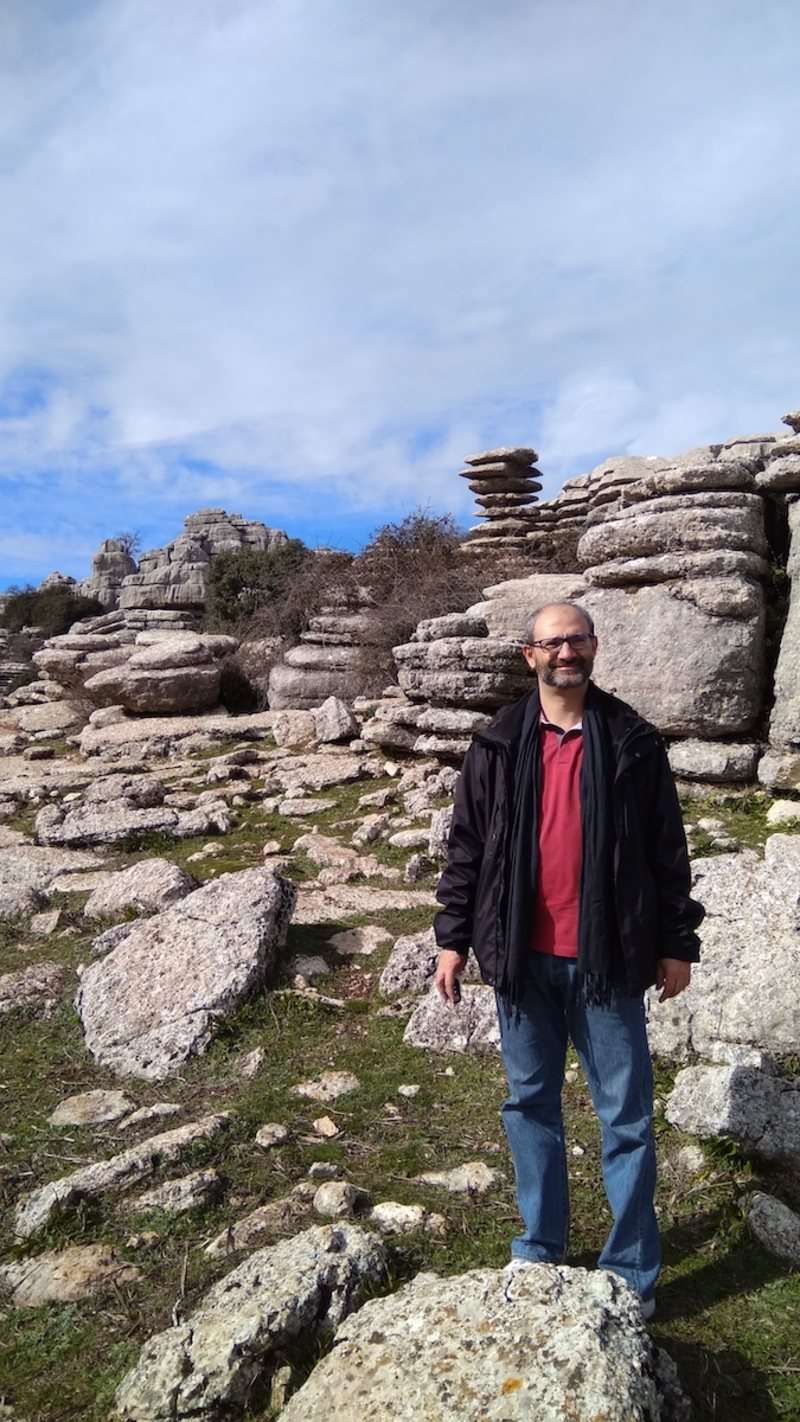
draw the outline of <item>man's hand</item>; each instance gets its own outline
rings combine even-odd
[[[678,995],[688,987],[691,977],[691,964],[685,961],[666,958],[657,960],[657,970],[656,987],[660,993],[658,1001],[662,1002]]]
[[[466,967],[467,955],[456,951],[444,949],[440,952],[435,977],[435,985],[444,1002],[454,1006],[460,1002],[461,994],[460,984],[458,978]]]

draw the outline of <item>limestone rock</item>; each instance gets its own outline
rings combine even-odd
[[[366,1211],[370,1207],[371,1201],[367,1192],[347,1181],[328,1181],[319,1186],[313,1197],[313,1207],[317,1214],[330,1218],[347,1218]]]
[[[800,801],[776,800],[771,804],[767,814],[767,824],[771,827],[776,827],[800,820]]]
[[[82,756],[115,759],[129,755],[166,756],[185,750],[194,743],[197,748],[203,748],[196,738],[204,736],[206,746],[235,732],[236,738],[257,741],[271,736],[272,712],[266,711],[232,717],[225,711],[192,715],[152,717],[145,718],[125,715],[123,720],[99,725],[93,722],[80,733],[79,748]]]
[[[117,608],[123,580],[137,571],[137,564],[122,542],[116,539],[107,539],[102,542],[93,557],[91,573],[80,585],[80,590],[84,596],[94,598],[110,611]]]
[[[693,861],[693,894],[706,908],[706,917],[699,928],[701,959],[688,989],[677,998],[660,1005],[652,994],[648,1029],[652,1051],[680,1062],[691,1054],[722,1059],[724,1052],[745,1048],[776,1054],[793,1054],[800,1050],[800,1019],[797,1014],[794,974],[800,943],[797,908],[800,903],[800,836],[777,834],[767,840],[763,860],[752,850]]]
[[[3,712],[3,719],[19,731],[28,734],[55,735],[78,728],[87,719],[81,708],[67,701],[57,701],[36,705],[23,706]]]
[[[314,1347],[384,1279],[386,1251],[377,1237],[349,1224],[311,1228],[299,1236],[255,1253],[213,1286],[189,1322],[168,1329],[146,1342],[138,1362],[118,1387],[115,1406],[123,1422],[166,1422],[170,1419],[212,1419],[224,1411],[242,1410],[255,1384],[262,1392],[289,1349],[301,1338],[305,1347]]]
[[[770,745],[776,751],[796,752],[800,725],[800,501],[789,505],[790,548],[787,569],[791,582],[790,602],[782,635],[774,679],[774,704],[770,720]],[[781,788],[790,788],[778,779],[772,781]]]
[[[80,1168],[70,1175],[50,1182],[21,1197],[16,1208],[14,1230],[19,1238],[28,1238],[49,1223],[56,1211],[75,1206],[84,1197],[93,1198],[109,1191],[134,1185],[150,1176],[155,1169],[178,1159],[192,1148],[196,1141],[209,1139],[227,1127],[230,1120],[230,1113],[221,1113],[152,1137],[106,1160]]]
[[[451,1194],[483,1195],[503,1181],[502,1173],[487,1166],[480,1160],[469,1162],[446,1171],[432,1171],[424,1172],[415,1178],[416,1183],[445,1189]]]
[[[49,1016],[61,997],[64,985],[65,970],[61,963],[42,961],[0,976],[0,1018],[15,1012],[21,1012],[35,1016]]]
[[[277,746],[290,748],[314,745],[317,740],[316,717],[314,712],[306,710],[279,710],[274,713],[272,724],[273,735]]]
[[[142,1277],[141,1270],[119,1257],[112,1247],[102,1244],[71,1246],[0,1266],[0,1281],[12,1290],[12,1302],[15,1308],[36,1307],[51,1303],[73,1302],[120,1285],[135,1283]]]
[[[76,1001],[88,1048],[96,1059],[119,1073],[161,1080],[189,1057],[204,1051],[218,1022],[265,982],[285,937],[294,899],[294,887],[266,867],[221,876],[155,916],[136,924],[111,953],[84,969]]]
[[[65,1098],[59,1104],[48,1118],[49,1124],[57,1126],[76,1126],[108,1124],[119,1120],[133,1111],[135,1103],[121,1091],[96,1089]]]
[[[427,852],[431,859],[441,863],[447,862],[448,844],[453,815],[453,806],[448,806],[441,809],[435,810],[432,814],[427,847]]]
[[[676,1386],[674,1368],[668,1360],[660,1363],[642,1322],[639,1304],[632,1292],[612,1273],[538,1264],[508,1277],[502,1271],[478,1270],[444,1279],[430,1273],[421,1274],[390,1296],[371,1300],[337,1329],[335,1345],[281,1412],[282,1422],[324,1422],[335,1397],[338,1422],[362,1422],[366,1418],[392,1418],[394,1422],[418,1422],[422,1418],[445,1422],[483,1422],[488,1418],[537,1422],[591,1422],[602,1417],[604,1422],[677,1422],[688,1417],[688,1403]],[[481,1339],[479,1348],[465,1347],[465,1340]]]
[[[331,696],[326,699],[314,714],[316,740],[321,743],[332,743],[348,740],[358,736],[360,731],[359,723],[346,703],[337,697]]]
[[[359,1089],[360,1083],[356,1075],[345,1071],[327,1070],[315,1079],[299,1083],[291,1088],[291,1094],[322,1102],[329,1102],[335,1100],[340,1096]]]
[[[36,839],[42,844],[52,846],[101,846],[114,844],[139,835],[163,832],[180,839],[211,832],[225,832],[230,824],[224,805],[220,802],[182,813],[166,805],[139,809],[123,799],[116,803],[65,805],[48,805],[38,813],[36,820]]]
[[[403,1040],[409,1045],[441,1052],[495,1052],[499,1050],[499,1030],[493,989],[481,986],[467,986],[462,989],[461,1003],[454,1009],[443,1002],[434,988],[414,1011],[406,1027]]]
[[[434,932],[432,928],[421,934],[402,936],[396,940],[392,952],[379,980],[379,990],[383,996],[392,996],[402,993],[422,993],[430,986],[435,971],[438,953]]]
[[[748,1217],[748,1223],[752,1232],[763,1246],[772,1253],[796,1266],[800,1265],[800,1217],[779,1199],[757,1191],[752,1197]]]
[[[197,1209],[204,1208],[218,1200],[223,1193],[223,1182],[218,1172],[212,1169],[200,1169],[178,1179],[166,1181],[127,1203],[130,1212],[160,1210],[171,1215],[178,1215]]]
[[[9,917],[30,913],[44,905],[46,897],[62,874],[82,869],[96,868],[98,860],[94,855],[67,850],[37,847],[27,844],[5,846],[0,854],[0,915]]]
[[[294,1234],[307,1221],[311,1211],[311,1203],[292,1193],[287,1196],[272,1200],[250,1212],[223,1231],[206,1245],[203,1252],[210,1257],[228,1255],[234,1251],[260,1249],[285,1235]]]
[[[768,1159],[796,1166],[800,1160],[800,1087],[766,1073],[757,1067],[736,1065],[688,1066],[679,1072],[666,1106],[666,1118],[679,1129],[705,1137],[718,1136],[731,1137],[745,1148]]]
[[[432,894],[426,891],[408,889],[400,890],[345,884],[334,884],[320,888],[301,884],[298,888],[297,906],[292,918],[294,924],[336,922],[351,915],[372,914],[380,917],[389,911],[421,907],[436,908],[436,902]]]
[[[428,1211],[421,1205],[399,1203],[391,1201],[383,1201],[374,1206],[369,1213],[368,1219],[370,1224],[382,1234],[389,1235],[402,1235],[419,1231],[441,1237],[446,1234],[447,1228],[446,1220],[442,1215]]]
[[[290,1133],[287,1127],[281,1123],[267,1123],[258,1129],[255,1139],[256,1144],[263,1150],[268,1150],[285,1143],[290,1139]]]
[[[153,859],[140,861],[113,875],[108,883],[94,890],[84,908],[84,913],[89,917],[108,917],[120,915],[132,908],[142,915],[160,911],[177,902],[197,887],[196,881],[177,865],[168,860]]]
[[[670,744],[669,759],[673,773],[680,778],[725,783],[748,783],[754,779],[759,757],[759,745],[751,743],[739,743],[719,742],[694,739],[687,739]]]

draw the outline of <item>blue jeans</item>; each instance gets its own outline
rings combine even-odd
[[[610,1008],[587,1007],[578,992],[575,960],[531,952],[529,973],[518,1013],[497,993],[502,1056],[509,1084],[509,1096],[501,1110],[515,1169],[519,1209],[526,1228],[512,1243],[512,1257],[538,1261],[562,1262],[567,1248],[569,1225],[568,1182],[561,1103],[568,1036],[572,1039],[588,1081],[602,1131],[602,1170],[613,1223],[598,1264],[621,1275],[644,1300],[652,1297],[660,1266],[660,1242],[654,1207],[656,1167],[652,1127],[653,1085],[642,998],[617,998]]]

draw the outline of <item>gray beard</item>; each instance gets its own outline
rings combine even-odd
[[[547,685],[559,688],[566,688],[583,685],[588,682],[591,676],[592,667],[584,664],[578,667],[570,668],[547,668],[542,673],[542,679]],[[567,673],[569,680],[561,681],[556,678]]]

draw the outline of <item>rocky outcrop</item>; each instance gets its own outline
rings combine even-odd
[[[638,1298],[612,1273],[536,1263],[511,1274],[483,1268],[449,1278],[423,1273],[388,1297],[368,1301],[337,1329],[333,1348],[280,1414],[286,1422],[318,1422],[330,1415],[333,1401],[338,1422],[361,1422],[365,1418],[390,1417],[398,1422],[429,1418],[441,1422],[481,1422],[490,1417],[548,1422],[591,1422],[602,1417],[605,1422],[678,1422],[689,1417],[688,1399],[681,1393],[672,1361],[658,1353],[643,1324]],[[465,1340],[481,1340],[478,1347],[465,1346]]]
[[[96,599],[109,611],[118,608],[121,589],[124,580],[137,572],[137,563],[120,539],[111,538],[103,541],[92,559],[92,567],[89,577],[80,584],[78,590],[85,596]]]
[[[217,508],[208,508],[188,516],[184,522],[184,532],[169,545],[141,554],[138,570],[125,578],[120,592],[119,605],[124,612],[127,625],[136,629],[170,627],[175,630],[197,627],[207,599],[210,560],[217,553],[251,548],[266,550],[285,542],[288,535],[281,531]]]
[[[313,1227],[294,1238],[256,1252],[212,1287],[189,1321],[156,1334],[145,1346],[135,1367],[125,1376],[116,1393],[116,1413],[127,1422],[164,1422],[168,1419],[212,1419],[244,1410],[254,1390],[268,1396],[271,1376],[296,1352],[315,1348],[385,1279],[387,1252],[379,1237],[351,1224]],[[330,1415],[330,1396],[325,1415]]]
[[[371,611],[372,601],[367,589],[341,589],[309,622],[298,643],[289,649],[270,671],[268,689],[269,706],[273,709],[315,709],[332,696],[351,703],[357,690],[358,669],[363,656],[362,648],[369,645],[373,638],[374,617]]]
[[[267,980],[283,945],[294,902],[294,886],[269,869],[252,869],[221,876],[153,917],[135,924],[110,953],[84,970],[76,1001],[88,1049],[97,1061],[119,1073],[156,1081],[166,1077],[190,1057],[204,1052],[219,1022]]]
[[[463,552],[483,555],[522,552],[527,551],[526,539],[534,525],[536,514],[534,506],[541,487],[540,472],[535,466],[537,452],[530,448],[505,446],[466,457],[466,467],[459,475],[469,481],[469,489],[476,494],[477,517],[484,521],[472,528],[461,546]]]

